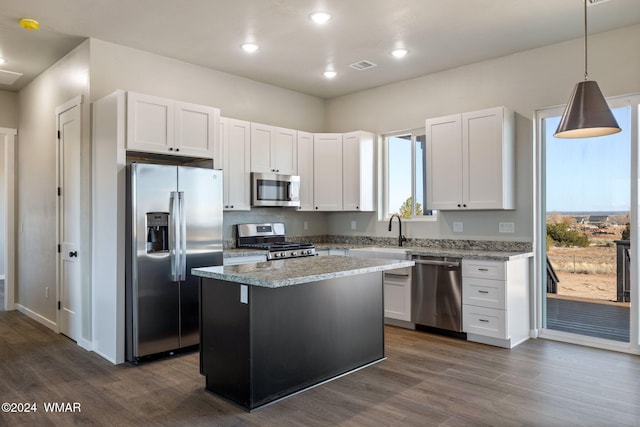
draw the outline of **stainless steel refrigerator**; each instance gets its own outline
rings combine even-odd
[[[126,271],[126,356],[128,361],[135,363],[148,356],[175,351],[199,344],[199,328],[198,279],[189,272],[195,267],[222,265],[223,258],[222,245],[222,172],[218,170],[181,166],[134,163],[127,166]]]

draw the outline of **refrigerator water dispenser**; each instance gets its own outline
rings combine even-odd
[[[146,215],[147,237],[147,253],[168,252],[169,248],[168,236],[169,220],[169,213],[163,212],[148,212]]]

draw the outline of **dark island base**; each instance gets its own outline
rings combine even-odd
[[[383,298],[382,273],[378,272],[276,288],[243,285],[214,279],[201,279],[201,344],[200,353],[201,373],[206,376],[206,389],[251,410],[255,409],[352,371],[384,359]],[[241,302],[242,287],[247,291],[247,303]]]

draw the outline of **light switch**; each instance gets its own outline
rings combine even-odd
[[[240,302],[244,304],[248,304],[248,286],[246,285],[241,285],[240,288]]]
[[[463,222],[453,222],[453,232],[463,232]]]
[[[351,228],[352,230],[356,230],[357,229],[357,225],[356,221],[351,221]]]

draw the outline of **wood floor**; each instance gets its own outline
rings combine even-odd
[[[640,425],[640,357],[543,340],[530,340],[512,350],[498,348],[391,327],[385,330],[387,360],[252,413],[248,413],[204,390],[204,378],[199,374],[197,353],[162,360],[139,366],[125,365],[115,366],[17,312],[0,312],[0,402],[37,403],[37,413],[0,413],[0,426],[59,426],[80,425],[113,426],[380,426],[568,426],[572,425],[607,426]],[[45,413],[43,402],[80,403],[80,413]]]

